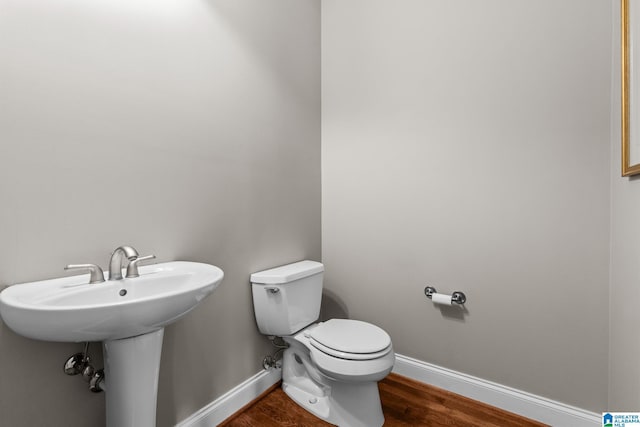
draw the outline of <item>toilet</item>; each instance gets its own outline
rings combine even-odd
[[[323,420],[342,427],[380,427],[384,422],[377,383],[389,374],[395,361],[395,356],[389,335],[382,329],[370,323],[348,319],[333,319],[318,323],[322,293],[324,265],[318,262],[306,260],[251,274],[252,291],[255,315],[259,331],[265,335],[282,337],[288,345],[283,354],[282,364],[283,376],[282,388],[296,403]]]

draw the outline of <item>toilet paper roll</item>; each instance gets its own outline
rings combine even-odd
[[[438,293],[434,293],[431,298],[433,303],[438,304],[448,305],[452,305],[452,296],[450,295],[442,294]]]

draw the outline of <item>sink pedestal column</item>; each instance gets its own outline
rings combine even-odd
[[[156,408],[159,371],[164,328],[157,331],[134,337],[103,342],[104,357],[106,412],[106,427],[156,427]]]

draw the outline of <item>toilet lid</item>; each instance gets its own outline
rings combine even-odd
[[[391,343],[389,335],[382,329],[374,325],[362,321],[346,319],[332,319],[319,325],[307,333],[312,345],[322,351],[326,353],[345,358],[360,358],[356,355],[361,355],[367,358],[378,357],[387,353]]]

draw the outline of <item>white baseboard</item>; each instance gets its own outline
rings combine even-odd
[[[464,396],[555,427],[597,427],[602,425],[601,415],[505,386],[444,368],[405,356],[396,354],[396,362],[393,372]]]
[[[282,374],[280,369],[272,369],[267,371],[263,370],[245,381],[176,425],[176,427],[209,427],[216,426],[258,397],[281,379]]]

